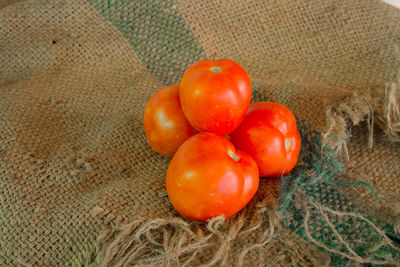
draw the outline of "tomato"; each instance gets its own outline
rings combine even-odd
[[[250,156],[243,152],[235,149],[232,143],[224,137],[211,133],[204,132],[194,135],[183,143],[174,156],[167,171],[166,186],[169,198],[171,202],[178,212],[187,218],[200,221],[204,221],[223,214],[226,218],[232,216],[243,208],[252,198],[257,190],[259,182],[258,168],[255,162]]]
[[[179,84],[174,84],[176,85],[169,86],[162,89],[154,95],[152,97],[147,104],[144,113],[144,128],[147,139],[151,147],[156,151],[166,156],[172,157],[178,148],[184,141],[197,132],[189,123],[184,116],[180,103],[179,92]]]
[[[292,112],[287,108],[281,104],[270,102],[260,102],[251,104],[243,121],[239,127],[230,135],[231,141],[236,147],[248,153],[257,163],[261,177],[278,177],[287,173],[293,169],[297,162],[301,146],[301,140],[299,132],[296,126],[296,121]]]
[[[226,135],[232,132],[240,123],[243,119],[250,103],[251,95],[251,84],[250,79],[246,71],[237,63],[228,59],[210,60],[204,59],[193,64],[184,72],[180,85],[180,98],[184,114],[192,126],[199,131],[210,132],[221,135]]]

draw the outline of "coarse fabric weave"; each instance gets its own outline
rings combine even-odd
[[[0,266],[7,266],[238,266],[341,266],[363,264],[400,266],[400,10],[379,0],[314,0],[306,1],[240,0],[176,1],[92,0],[9,0],[0,2]],[[165,177],[170,159],[155,153],[147,143],[143,128],[143,114],[146,103],[153,94],[165,86],[178,83],[185,69],[192,63],[203,58],[227,58],[235,60],[247,70],[252,81],[253,101],[272,101],[287,105],[295,114],[302,139],[302,149],[297,167],[289,174],[277,179],[262,179],[258,193],[245,209],[230,219],[215,218],[207,223],[192,222],[182,217],[171,206],[165,188]]]

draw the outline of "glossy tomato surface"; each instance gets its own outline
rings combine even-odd
[[[144,114],[144,128],[147,139],[151,147],[156,151],[166,156],[172,157],[180,145],[191,136],[198,132],[188,122],[184,115],[180,104],[179,89],[179,84],[175,84],[164,88],[157,92],[149,101],[146,106]]]
[[[287,173],[293,169],[297,162],[301,146],[301,140],[299,132],[296,125],[296,120],[292,112],[286,107],[280,104],[271,102],[259,102],[250,105],[247,113],[241,125],[230,135],[231,141],[237,148],[242,150],[249,154],[257,163],[261,177],[278,177]]]
[[[223,137],[210,133],[200,133],[186,140],[175,154],[168,169],[166,183],[167,191],[171,202],[178,212],[187,218],[200,221],[205,221],[217,216],[222,215],[229,217],[241,210],[252,198],[257,190],[259,182],[258,168],[254,160],[244,152],[236,150],[230,141]]]
[[[250,103],[251,95],[251,84],[250,79],[246,71],[237,63],[228,59],[211,60],[205,59],[192,64],[185,72],[181,80],[180,97],[183,111],[190,124],[196,129],[200,131],[210,132],[221,135],[225,135],[231,133],[240,123],[243,119]]]

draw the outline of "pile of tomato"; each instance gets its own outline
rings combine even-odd
[[[166,156],[172,157],[166,176],[166,187],[171,203],[180,214],[190,219],[204,221],[220,215],[230,217],[245,207],[255,194],[259,185],[259,177],[279,177],[291,171],[296,165],[301,145],[300,136],[293,113],[282,104],[271,102],[258,102],[250,104],[252,90],[249,75],[239,64],[229,59],[210,60],[204,59],[193,64],[184,72],[180,83],[163,88],[149,100],[144,113],[144,130],[150,146],[156,151]]]

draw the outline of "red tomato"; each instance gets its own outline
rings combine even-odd
[[[237,63],[228,59],[221,59],[217,60],[201,60],[191,65],[185,72],[181,80],[180,97],[183,111],[190,124],[199,131],[211,132],[221,135],[225,135],[231,133],[240,123],[243,119],[250,103],[251,95],[251,84],[250,79],[246,71]]]
[[[261,177],[278,177],[287,173],[293,169],[297,162],[301,144],[301,140],[299,132],[296,126],[296,121],[292,112],[287,108],[281,104],[270,102],[259,102],[250,105],[247,113],[242,123],[231,135],[231,142],[238,148],[248,153],[257,163]]]
[[[183,143],[174,156],[168,169],[166,181],[167,191],[171,202],[178,212],[184,216],[194,220],[205,221],[214,217],[221,215],[228,217],[232,216],[244,207],[251,199],[257,190],[259,182],[258,168],[254,160],[248,155],[241,151],[237,151],[231,142],[225,138],[211,133],[200,133],[193,136]]]
[[[196,131],[189,123],[186,119],[181,108],[179,96],[179,84],[175,84],[164,88],[151,97],[147,105],[144,114],[144,128],[147,139],[152,148],[156,151],[167,156],[172,157],[180,145],[188,138],[196,133]]]

